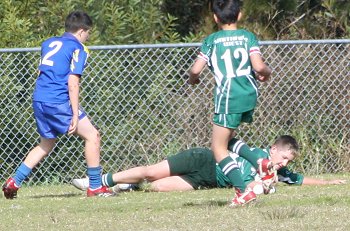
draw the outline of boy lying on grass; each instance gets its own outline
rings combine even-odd
[[[116,188],[129,189],[145,181],[150,182],[150,190],[159,192],[178,191],[184,191],[201,189],[231,187],[230,182],[215,161],[212,151],[206,148],[192,148],[168,157],[167,159],[153,165],[136,167],[120,172],[103,174],[102,179],[103,185],[110,187],[116,186]],[[242,141],[234,138],[229,143],[229,149],[231,157],[238,162],[245,183],[253,190],[255,194],[267,193],[271,193],[275,191],[274,185],[277,181],[286,183],[292,185],[313,185],[336,184],[343,184],[347,181],[338,179],[334,180],[325,180],[307,177],[299,173],[295,173],[289,170],[287,166],[296,156],[299,148],[295,139],[288,135],[284,135],[277,138],[273,144],[269,147],[264,149],[258,148],[251,148]],[[256,170],[249,161],[240,156],[243,152],[247,155],[254,155],[264,159],[270,159],[274,164],[270,179],[262,180]],[[71,183],[78,189],[85,190],[88,186],[88,178],[74,179]]]

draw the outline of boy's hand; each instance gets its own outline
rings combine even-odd
[[[200,83],[200,82],[199,78],[192,78],[190,77],[188,81],[189,84],[191,85],[195,85]]]
[[[331,180],[327,182],[330,184],[334,184],[335,185],[342,184],[346,184],[346,180],[341,180],[337,179],[339,180]]]
[[[73,115],[70,125],[68,132],[68,135],[70,135],[76,132],[79,119],[78,121],[78,115]]]
[[[265,82],[269,80],[269,76],[264,76],[257,73],[256,74],[256,79],[260,81],[261,82]]]

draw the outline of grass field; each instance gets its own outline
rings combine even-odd
[[[279,184],[276,193],[271,195],[260,195],[256,203],[245,207],[231,209],[226,205],[233,195],[232,190],[228,189],[218,189],[187,192],[158,193],[141,191],[124,193],[112,198],[86,198],[84,192],[78,191],[70,185],[25,187],[20,190],[17,200],[7,200],[2,196],[0,200],[0,230],[137,230],[284,230],[350,230],[350,184],[334,186],[287,186]],[[350,174],[345,175],[333,175],[321,176],[325,178],[342,178],[350,182]]]

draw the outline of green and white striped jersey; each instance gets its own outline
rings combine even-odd
[[[257,181],[261,180],[256,170],[251,163],[246,160],[242,157],[239,156],[235,153],[231,153],[230,156],[236,160],[240,169],[243,179],[246,184],[254,180]],[[286,167],[283,167],[277,171],[278,181],[288,184],[295,185],[301,185],[304,179],[304,177],[302,174],[293,172]],[[231,183],[228,177],[224,175],[220,167],[216,164],[216,175],[218,187],[232,187]],[[269,148],[264,149],[256,148],[251,148],[252,155],[256,155],[260,158],[270,158],[269,152]],[[240,150],[240,146],[238,145],[237,153],[239,154]],[[243,142],[239,141],[244,144]]]
[[[241,29],[237,30],[221,30],[208,36],[203,42],[201,48],[198,58],[204,59],[207,63],[215,78],[216,86],[214,90],[215,109],[215,113],[222,114],[242,113],[254,109],[256,105],[258,93],[257,84],[250,60],[250,55],[256,53],[260,53],[258,42],[254,34],[248,31]]]

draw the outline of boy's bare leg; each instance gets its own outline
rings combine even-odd
[[[246,185],[242,177],[238,164],[236,160],[230,157],[227,149],[229,140],[231,137],[234,130],[232,129],[213,124],[212,137],[212,141],[211,148],[214,154],[216,160],[224,174],[228,177],[232,185],[236,191],[236,197],[244,196],[246,195],[242,193],[246,191]],[[249,193],[249,191],[246,192]],[[254,195],[256,198],[255,194]]]
[[[25,165],[32,169],[45,157],[51,152],[55,145],[56,139],[48,139],[41,137],[41,140],[39,144],[29,152],[27,156],[23,162]]]
[[[79,136],[85,141],[85,156],[88,168],[89,167],[96,167],[100,166],[100,135],[96,128],[92,125],[88,117],[85,117],[79,121],[76,133]]]
[[[179,191],[187,191],[194,190],[194,188],[187,182],[179,176],[172,176],[164,178],[152,182],[151,185],[151,190],[159,192]]]
[[[113,176],[113,181],[116,183],[139,183],[145,180],[152,182],[163,178],[171,176],[170,175],[170,170],[169,165],[167,159],[156,164],[148,166],[141,166],[133,168],[123,171],[114,173]]]
[[[110,191],[106,186],[102,186],[102,177],[101,179],[102,172],[102,168],[100,165],[100,135],[96,128],[91,124],[90,120],[86,117],[85,117],[79,121],[77,127],[76,134],[82,138],[85,142],[85,157],[87,165],[87,174],[89,178],[89,187],[87,191],[87,197],[97,196],[108,197],[114,195],[114,193]]]
[[[211,147],[211,148],[214,154],[215,160],[219,163],[224,159],[229,156],[227,148],[229,140],[231,139],[232,134],[234,130],[216,125],[217,124],[213,124]]]
[[[10,199],[16,198],[18,189],[21,187],[23,181],[31,174],[32,170],[44,157],[48,155],[53,148],[55,144],[56,139],[46,139],[41,137],[41,141],[39,145],[38,145],[30,151],[25,159],[22,164],[18,167],[14,176],[8,179],[5,183],[2,188],[5,198]]]

